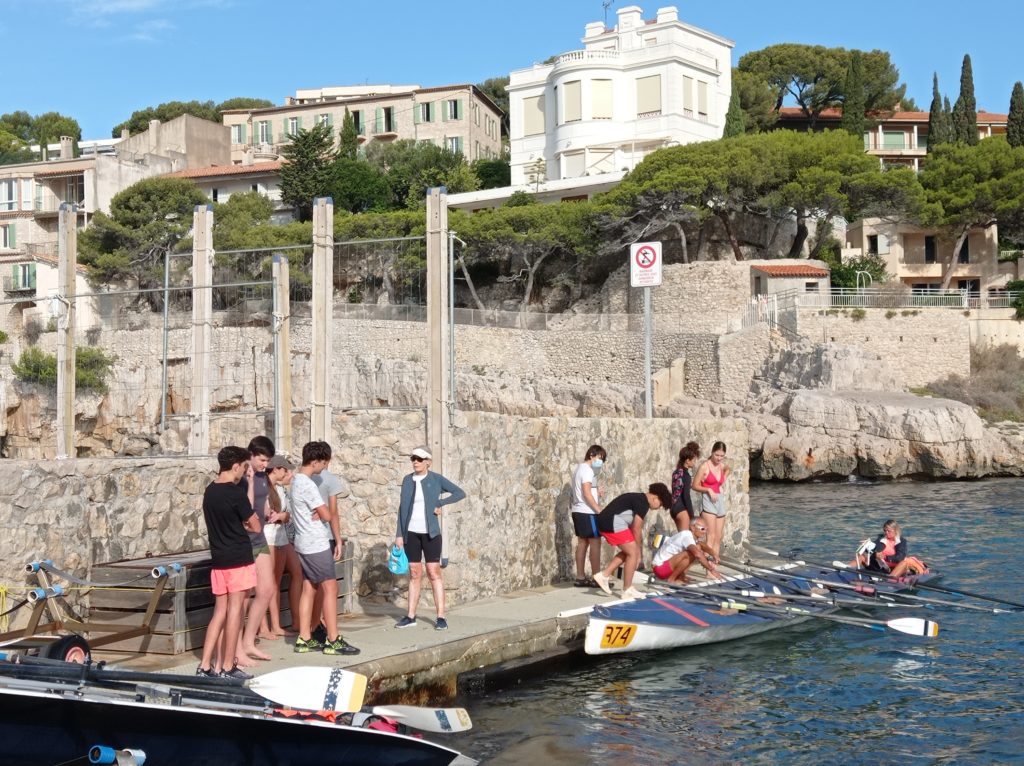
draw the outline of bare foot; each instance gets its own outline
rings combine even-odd
[[[278,640],[285,634],[274,632],[270,632],[265,634],[263,633],[258,634],[258,638],[263,640],[274,641]]]
[[[254,646],[250,647],[245,647],[243,651],[246,656],[250,659],[255,660],[268,661],[272,659],[271,656],[262,652]]]
[[[242,655],[242,656],[235,658],[234,665],[238,667],[255,667],[257,663],[251,658],[247,655]]]

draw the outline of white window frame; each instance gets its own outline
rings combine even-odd
[[[290,137],[297,135],[299,128],[299,117],[289,117],[286,122],[287,126],[287,136]]]
[[[272,130],[271,121],[267,120],[257,122],[259,143],[264,144],[272,143]]]
[[[13,211],[17,209],[19,196],[17,179],[12,178],[0,180],[0,211]]]
[[[241,139],[243,124],[235,124],[231,126],[231,144],[240,144],[244,143]]]

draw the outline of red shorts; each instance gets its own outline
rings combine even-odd
[[[211,590],[215,596],[244,591],[256,587],[256,571],[255,564],[249,564],[241,566],[223,569],[211,568]]]
[[[600,532],[602,538],[604,538],[609,544],[617,546],[636,541],[631,529],[627,529],[619,532]]]
[[[666,580],[671,576],[672,568],[670,561],[667,561],[654,567],[653,570],[654,574],[661,580]]]

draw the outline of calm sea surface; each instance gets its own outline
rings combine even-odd
[[[780,764],[1024,764],[1024,613],[998,615],[984,612],[912,610],[941,624],[938,638],[927,639],[817,621],[761,637],[705,647],[587,661],[484,697],[463,700],[474,720],[474,730],[453,743],[460,750],[489,764]],[[851,558],[858,541],[878,533],[884,519],[900,520],[912,552],[946,573],[941,584],[1024,602],[1024,480],[994,480],[981,482],[928,483],[761,485],[751,488],[753,542],[780,550],[802,549],[804,557],[827,562]]]

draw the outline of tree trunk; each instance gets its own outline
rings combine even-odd
[[[683,263],[689,263],[688,244],[684,227],[680,224],[676,222],[672,222],[672,226],[675,228],[680,240],[683,258]]]
[[[809,254],[809,258],[814,259],[818,259],[822,247],[824,243],[829,237],[832,231],[831,218],[824,218],[819,221],[817,228],[817,234],[815,243]]]
[[[464,256],[460,255],[459,258],[459,262],[471,296],[478,309],[482,312],[486,312],[486,309],[479,298],[465,262]]]
[[[724,210],[715,213],[722,224],[729,242],[732,249],[734,261],[743,261],[744,257],[738,241],[732,229],[728,212]]]
[[[705,230],[707,221],[702,221],[698,230],[698,238],[696,250],[695,261],[702,260],[702,254],[704,250],[706,239],[706,230]]]
[[[527,267],[527,274],[526,285],[524,289],[524,296],[520,306],[520,312],[525,311],[531,297],[534,285],[536,274],[544,260],[551,254],[550,250],[540,255],[532,264],[526,255],[523,255],[523,260]]]
[[[807,239],[808,235],[805,213],[801,210],[796,212],[797,232],[787,257],[792,258],[798,258],[802,257],[803,246]]]
[[[958,263],[958,256],[961,249],[969,234],[969,230],[966,230],[959,235],[953,248],[951,259],[946,269],[940,288],[940,290],[948,290],[951,282],[954,271]]]

